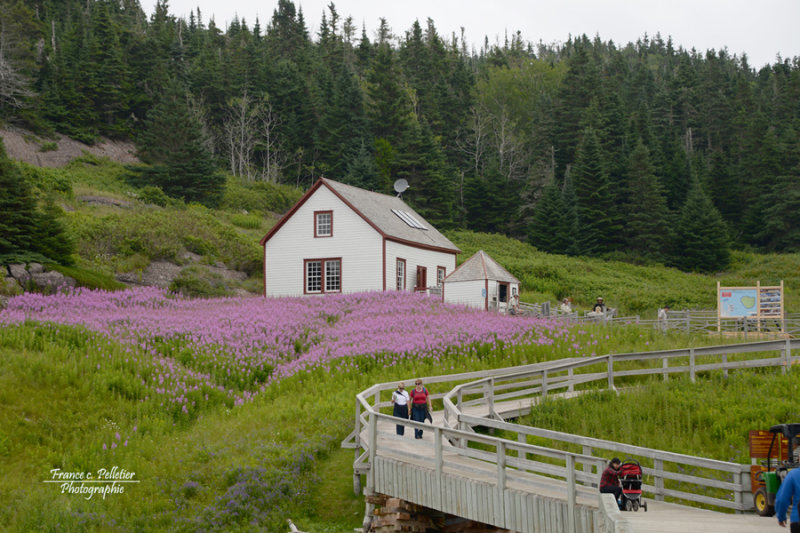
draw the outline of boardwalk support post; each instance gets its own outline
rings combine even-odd
[[[443,471],[442,436],[442,430],[440,426],[435,426],[434,431],[435,468],[436,476],[436,504],[438,509],[442,509],[442,485]]]
[[[377,412],[370,413],[369,422],[369,471],[367,477],[367,494],[372,495],[375,490],[375,461],[377,442]]]
[[[506,469],[506,446],[504,442],[499,441],[496,448],[497,460],[497,483],[499,502],[498,508],[505,511],[505,500],[506,478],[505,467]]]
[[[654,459],[654,467],[655,487],[654,496],[656,501],[664,501],[664,496],[663,492],[664,486],[664,478],[662,477],[663,469],[663,459]]]
[[[566,457],[566,474],[567,496],[568,502],[567,531],[570,533],[576,533],[576,523],[575,519],[576,505],[576,487],[575,464],[575,457],[569,453]]]

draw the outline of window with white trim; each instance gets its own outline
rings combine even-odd
[[[336,258],[332,259],[312,259],[304,261],[305,271],[305,288],[304,292],[308,294],[334,292],[341,292],[341,258]]]
[[[396,264],[396,289],[399,291],[405,290],[406,286],[406,275],[405,271],[406,263],[405,259],[398,258]]]
[[[341,288],[341,262],[338,260],[325,261],[325,292],[340,292]]]
[[[333,232],[332,219],[332,211],[316,211],[314,214],[314,237],[331,237]]]
[[[444,267],[439,266],[438,268],[437,266],[437,286],[440,287],[443,285],[443,281],[446,276],[446,268]]]

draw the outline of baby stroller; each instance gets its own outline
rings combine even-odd
[[[622,508],[627,511],[637,511],[641,507],[647,512],[647,503],[642,500],[642,469],[638,461],[631,460],[627,460],[621,464],[619,478],[622,485]]]

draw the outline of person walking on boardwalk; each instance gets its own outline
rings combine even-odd
[[[621,463],[620,459],[615,457],[610,462],[608,466],[602,474],[600,484],[600,493],[609,493],[614,495],[617,502],[621,507],[622,486],[619,477],[619,470]]]
[[[421,378],[415,381],[415,388],[411,391],[410,396],[412,403],[411,419],[418,422],[423,423],[428,415],[428,411],[431,410],[431,402],[430,395],[426,388],[423,386]],[[423,435],[423,430],[415,428],[415,439],[421,439]]]
[[[776,496],[775,505],[775,512],[778,522],[781,527],[786,527],[786,514],[790,505],[792,509],[790,517],[790,533],[800,533],[800,513],[797,508],[800,507],[800,469],[793,469],[787,474],[780,487]]]
[[[408,392],[405,389],[404,383],[400,382],[397,387],[397,388],[392,394],[393,414],[395,417],[402,418],[407,420],[410,417],[408,404],[410,399]],[[396,424],[396,431],[397,435],[404,435],[405,426],[402,424]]]

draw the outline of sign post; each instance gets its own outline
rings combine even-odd
[[[756,320],[757,330],[761,331],[762,321],[771,319],[778,323],[782,334],[785,330],[784,328],[783,285],[782,279],[779,286],[761,286],[759,281],[754,287],[723,287],[717,281],[718,323],[718,332],[721,332],[721,319],[738,318],[746,321],[753,318]]]

